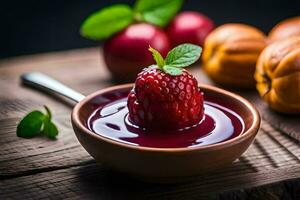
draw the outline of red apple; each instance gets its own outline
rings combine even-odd
[[[134,81],[137,75],[143,68],[148,66],[154,63],[153,57],[149,51],[148,52],[149,45],[154,48],[158,50],[165,57],[170,49],[170,44],[167,36],[164,31],[157,27],[153,25],[142,23],[138,24],[133,24],[129,26],[124,30],[117,34],[113,36],[104,43],[104,56],[105,62],[113,77],[117,81]]]
[[[171,42],[172,46],[176,46],[183,43],[191,43],[203,46],[204,41],[207,35],[213,30],[214,26],[214,25],[213,21],[203,14],[199,13],[200,12],[188,11],[184,11],[186,12],[182,12],[175,17],[167,28],[167,33]]]

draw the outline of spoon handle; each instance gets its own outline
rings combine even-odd
[[[86,97],[82,94],[74,90],[46,75],[38,72],[28,72],[30,73],[26,73],[21,76],[21,80],[23,84],[42,90],[48,93],[50,93],[59,94],[68,98],[76,102],[78,102],[82,100],[82,99]]]

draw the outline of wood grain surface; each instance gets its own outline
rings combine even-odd
[[[19,77],[22,73],[30,71],[38,71],[48,74],[82,93],[87,94],[114,84],[110,79],[110,76],[103,63],[99,49],[91,48],[14,58],[0,61],[0,193],[0,199],[98,199],[254,199],[300,199],[300,149],[299,141],[300,129],[299,124],[300,118],[280,115],[273,112],[262,102],[255,91],[236,91],[256,105],[263,117],[261,128],[254,142],[242,157],[237,160],[230,166],[224,169],[197,177],[189,182],[179,184],[165,185],[149,183],[144,183],[108,169],[94,161],[78,142],[73,132],[70,122],[70,115],[73,103],[61,98],[57,98],[20,86]],[[48,105],[53,112],[54,120],[58,125],[60,132],[57,140],[53,141],[43,137],[24,139],[16,137],[16,124],[25,113],[34,109],[41,109],[44,104]],[[212,84],[197,65],[190,69],[200,82]]]

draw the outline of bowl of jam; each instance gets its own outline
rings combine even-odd
[[[138,177],[154,180],[177,180],[183,177],[189,177],[216,170],[228,165],[244,153],[254,139],[258,131],[260,124],[260,117],[254,106],[242,97],[222,89],[213,86],[203,85],[199,84],[199,90],[201,90],[204,96],[204,111],[203,118],[194,126],[184,129],[152,129],[146,129],[135,124],[129,119],[129,114],[127,102],[128,95],[134,86],[133,84],[125,84],[103,89],[88,96],[77,104],[73,110],[72,115],[72,122],[74,130],[79,141],[83,146],[95,160],[118,171]]]

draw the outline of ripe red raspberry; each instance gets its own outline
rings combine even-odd
[[[135,83],[135,86],[129,94],[128,98],[129,120],[140,127],[147,128],[157,128],[180,129],[187,128],[198,124],[204,116],[203,97],[197,85],[197,80],[187,71],[183,69],[180,75],[173,76],[164,72],[160,69],[156,68],[146,68],[141,72],[139,73]]]

